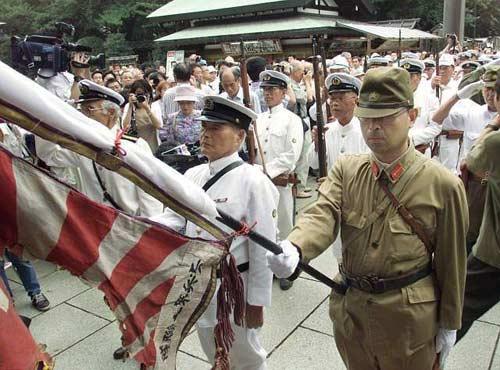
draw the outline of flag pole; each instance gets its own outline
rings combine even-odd
[[[331,288],[337,292],[344,294],[346,289],[341,285],[303,261],[299,261],[298,268]],[[250,229],[246,235],[250,239],[272,253],[277,255],[283,252],[280,246],[256,231]],[[219,221],[234,230],[239,231],[244,229],[245,225],[226,213],[218,209],[219,217],[215,218]]]

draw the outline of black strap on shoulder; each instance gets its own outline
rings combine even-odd
[[[96,165],[97,164],[93,161],[92,160],[93,169],[100,186],[103,191],[104,198],[111,203],[112,206],[117,209],[121,211],[123,211],[123,210],[112,197],[108,192],[99,174]]]
[[[202,187],[204,191],[206,191],[210,188],[223,176],[227,173],[236,168],[240,166],[245,162],[241,161],[235,161],[222,169],[206,182],[204,186]]]

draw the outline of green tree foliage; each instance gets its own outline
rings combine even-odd
[[[379,20],[410,18],[420,18],[419,27],[424,30],[429,30],[440,23],[442,23],[444,2],[433,0],[414,0],[410,1],[392,0],[370,0],[377,10],[376,17]],[[475,36],[480,37],[496,36],[500,35],[500,7],[497,0],[466,0],[466,7],[465,30],[465,36],[470,37],[474,37],[474,26],[475,28]]]
[[[145,28],[146,16],[169,1],[163,0],[143,1],[125,0],[0,0],[0,22],[5,22],[4,31],[6,35],[0,40],[0,60],[9,60],[10,48],[10,35],[25,35],[53,29],[54,23],[58,21],[66,22],[74,25],[76,29],[75,37],[71,41],[78,41],[85,45],[93,47],[95,53],[105,51],[107,55],[112,56],[139,54],[141,60],[149,60],[155,46],[152,40],[159,35],[154,34],[154,28]]]

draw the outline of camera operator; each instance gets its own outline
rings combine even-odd
[[[149,145],[153,153],[155,153],[159,145],[158,138],[158,130],[162,127],[162,122],[161,118],[154,114],[151,108],[152,96],[152,89],[148,82],[144,80],[136,80],[130,87],[128,99],[128,103],[124,109],[124,118],[122,122],[122,126],[127,129],[129,134],[144,139]]]

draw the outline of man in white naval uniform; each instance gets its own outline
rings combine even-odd
[[[276,209],[279,195],[273,184],[258,167],[242,162],[238,155],[238,151],[245,139],[245,134],[252,120],[256,118],[256,114],[247,108],[219,96],[205,97],[205,107],[200,118],[202,125],[200,137],[201,152],[208,157],[209,163],[190,168],[184,175],[188,178],[203,187],[211,198],[216,202],[219,209],[229,214],[238,220],[254,226],[255,230],[271,240],[276,241]],[[260,343],[258,333],[264,322],[263,308],[271,305],[272,285],[272,274],[266,264],[266,250],[256,244],[244,236],[234,238],[230,247],[230,253],[234,256],[245,285],[246,309],[246,327],[239,327],[232,320],[231,324],[235,334],[235,340],[229,353],[231,369],[240,370],[259,370],[266,369],[266,352]],[[216,351],[214,339],[214,330],[216,323],[217,291],[208,308],[197,323],[197,331],[205,354],[213,364]],[[185,228],[187,236],[214,239],[211,235],[191,223],[186,223],[184,218],[169,209],[162,215],[152,219],[178,230]],[[214,220],[217,225],[231,233],[230,229]]]
[[[422,79],[422,75],[425,69],[425,63],[417,59],[408,59],[401,60],[401,67],[410,73],[410,84],[414,94],[414,107],[417,111],[417,117],[410,130],[409,135],[412,139],[416,149],[430,158],[431,154],[431,146],[436,137],[441,133],[441,126],[431,120],[432,114],[439,108],[439,100],[434,93],[430,92],[428,88],[421,83]]]
[[[163,209],[163,204],[148,194],[124,177],[97,164],[92,160],[46,140],[36,137],[37,155],[49,166],[78,168],[81,175],[81,191],[91,199],[97,202],[106,204],[132,215],[147,217],[161,213]],[[79,82],[81,93],[79,101],[83,114],[99,122],[115,133],[119,130],[119,118],[120,106],[125,101],[122,96],[112,90],[88,80],[83,80]],[[141,139],[123,137],[134,142],[144,151],[151,152],[147,143]]]
[[[278,235],[280,240],[285,240],[293,225],[294,201],[292,191],[292,184],[289,180],[295,169],[302,150],[304,133],[301,119],[283,106],[282,102],[285,97],[289,83],[289,78],[282,72],[267,70],[260,73],[260,80],[268,110],[258,115],[257,122],[257,135],[262,147],[262,153],[257,153],[256,163],[265,166],[266,173],[276,186],[279,192],[278,219]],[[292,286],[283,279],[280,283],[281,289],[288,289]]]
[[[325,125],[325,139],[327,166],[328,170],[332,168],[339,156],[349,154],[364,153],[370,151],[363,138],[358,118],[354,116],[354,110],[357,104],[359,91],[361,87],[361,81],[358,79],[346,73],[333,73],[328,76],[325,82],[326,88],[328,89],[330,109],[336,120]],[[311,147],[309,152],[311,168],[315,169],[319,167],[318,153],[314,147]],[[317,131],[314,127],[313,134],[315,144],[317,141]]]
[[[434,115],[433,119],[436,123],[449,122],[454,126],[463,128],[463,142],[460,148],[460,152],[458,152],[454,170],[458,172],[460,168],[460,160],[465,158],[468,152],[483,129],[493,118],[497,113],[494,101],[494,90],[493,85],[500,66],[493,65],[487,69],[480,81],[466,86],[462,89],[466,94],[458,92],[442,105]],[[481,91],[486,104],[480,105],[469,99],[471,97]],[[454,110],[455,106],[465,99],[468,100],[467,109],[462,109]],[[476,90],[471,90],[474,86]]]
[[[303,141],[303,127],[299,117],[282,106],[282,101],[285,95],[289,80],[288,76],[276,71],[266,70],[260,74],[261,86],[269,110],[260,114],[257,119],[257,132],[263,151],[261,158],[261,153],[257,153],[256,162],[261,165],[265,163],[267,175],[273,180],[277,179],[281,175],[288,178],[288,175],[293,173],[301,152]],[[277,185],[280,196],[278,210],[278,225],[279,237],[284,239],[292,229],[293,217],[293,202],[291,184]],[[276,185],[278,181],[273,181]]]
[[[442,123],[442,130],[438,138],[439,149],[437,155],[438,161],[455,174],[459,158],[459,154],[463,139],[463,132],[464,128],[460,121],[456,120],[445,119]],[[454,97],[458,89],[458,81],[453,79],[453,75],[455,67],[453,56],[445,53],[439,59],[439,76],[435,76],[432,80],[430,93],[435,93],[436,86],[439,86],[439,96],[440,104],[447,102],[450,98]],[[468,99],[463,99],[453,107],[452,114],[460,114],[459,111],[468,109],[474,103]]]

